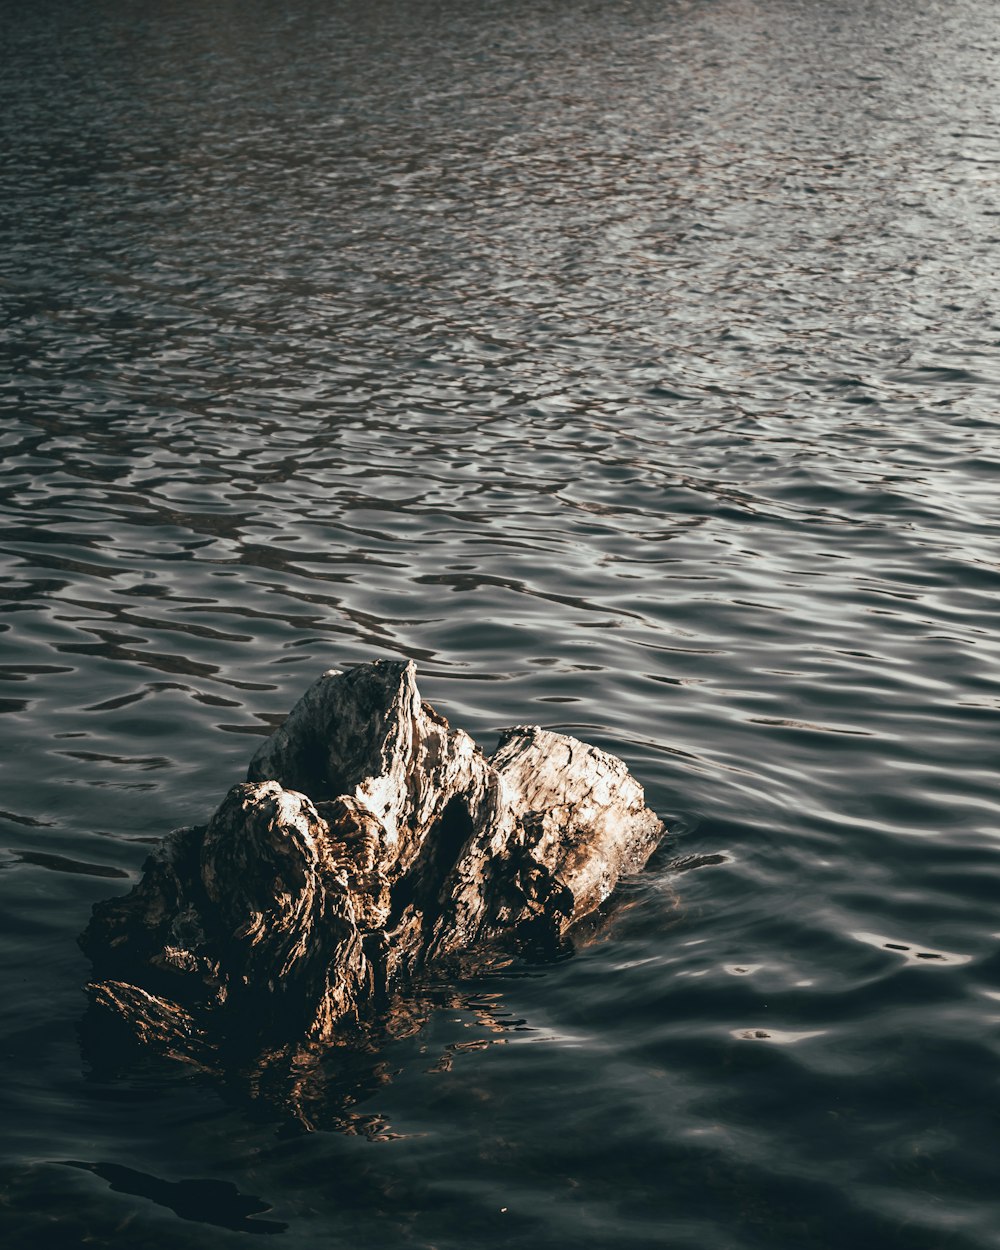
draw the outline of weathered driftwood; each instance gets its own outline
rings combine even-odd
[[[146,863],[143,878],[128,895],[98,904],[80,943],[95,965],[90,998],[158,1051],[210,1066],[214,1048],[238,1040],[276,1056],[283,1045],[363,1042],[377,1022],[391,1014],[398,989],[487,945],[557,944],[610,894],[621,876],[641,869],[663,834],[663,824],[645,805],[642,790],[618,759],[569,737],[528,726],[508,729],[491,759],[419,698],[413,663],[379,662],[321,676],[251,760],[247,783],[233,787],[207,826],[176,830]]]

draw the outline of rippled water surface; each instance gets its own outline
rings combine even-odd
[[[229,3],[37,0],[4,7],[0,101],[2,346],[0,924],[4,1246],[220,1247],[265,1234],[290,1247],[577,1248],[978,1250],[1000,1244],[998,1185],[1000,557],[1000,23],[991,0],[300,0]],[[503,724],[535,720],[623,755],[674,833],[601,932],[556,965],[512,968],[455,990],[418,1035],[395,1043],[358,1077],[335,1055],[315,1132],[166,1062],[107,1067],[80,1045],[87,963],[74,944],[93,904],[135,881],[152,839],[212,812],[259,742],[321,670],[381,657],[414,657],[425,697],[489,748]]]

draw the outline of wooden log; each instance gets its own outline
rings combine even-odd
[[[560,942],[610,895],[622,874],[639,872],[664,833],[663,824],[645,804],[642,790],[619,759],[567,736],[523,725],[506,731],[492,759],[419,698],[413,663],[379,661],[344,672],[328,671],[299,700],[282,726],[253,755],[246,783],[233,787],[207,825],[177,830],[148,859],[142,879],[128,895],[97,904],[80,943],[95,965],[90,999],[155,1049],[202,1064],[213,1046],[273,1047],[277,1045],[360,1043],[392,1013],[394,996],[417,976],[467,959],[477,948]]]

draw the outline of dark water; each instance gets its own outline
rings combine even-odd
[[[975,1249],[1000,1245],[998,1162],[1000,558],[1000,23],[991,0],[368,0],[217,3],[39,0],[2,6],[2,475],[0,1047],[4,1058],[0,1241],[5,1246],[219,1247],[270,1234],[281,1247],[384,1248]],[[163,1063],[107,1068],[80,1049],[87,963],[74,945],[92,904],[134,881],[152,838],[211,812],[265,733],[321,670],[383,656],[416,658],[425,697],[488,745],[501,725],[528,719],[622,754],[675,834],[601,938],[553,967],[515,968],[465,988],[413,1038],[390,1045],[337,1130],[298,1131],[268,1107]]]

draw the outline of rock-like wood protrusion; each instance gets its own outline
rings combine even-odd
[[[388,1010],[395,991],[411,977],[488,944],[555,943],[606,899],[622,875],[640,870],[664,833],[662,823],[645,805],[642,790],[618,759],[569,737],[529,726],[507,730],[489,762],[466,733],[454,729],[418,696],[413,663],[377,662],[342,673],[330,670],[313,685],[251,760],[247,782],[233,787],[207,826],[181,829],[170,835],[146,864],[143,878],[128,895],[99,904],[80,942],[96,967],[91,999],[159,1050],[199,1062],[206,1047],[239,1037],[249,1046],[303,1040],[321,1043],[358,1039]]]

